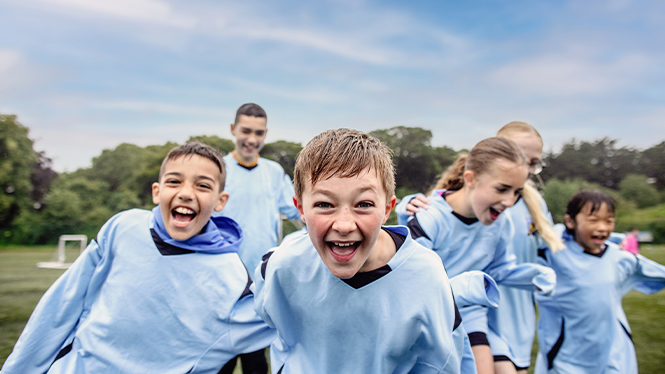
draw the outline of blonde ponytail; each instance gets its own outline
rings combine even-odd
[[[545,242],[553,253],[555,253],[563,249],[564,245],[562,239],[556,235],[549,220],[543,211],[540,202],[541,197],[533,182],[529,180],[526,182],[522,191],[522,197],[529,211],[536,231]]]
[[[545,242],[554,254],[564,248],[563,240],[556,235],[549,220],[543,211],[540,202],[541,197],[533,182],[529,180],[525,184],[522,192],[522,196],[529,211],[536,231]],[[542,142],[542,138],[536,129],[531,125],[525,122],[514,121],[505,125],[497,132],[497,136],[510,139],[522,136],[525,134],[533,134]]]

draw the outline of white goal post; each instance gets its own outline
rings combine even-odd
[[[70,263],[66,263],[65,242],[70,241],[80,241],[80,252],[84,251],[87,245],[87,235],[61,235],[59,239],[58,247],[56,251],[56,261],[44,262],[40,262],[35,265],[39,268],[66,269],[72,264]]]

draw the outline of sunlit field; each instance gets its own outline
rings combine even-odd
[[[29,247],[0,247],[0,362],[5,362],[37,302],[50,285],[62,274],[65,270],[41,269],[36,267],[37,262],[54,260],[55,246],[33,246]],[[637,351],[640,373],[662,373],[665,366],[665,298],[665,291],[652,295],[644,295],[634,291],[624,298],[623,304],[631,326]],[[642,246],[642,254],[660,263],[665,264],[665,246]],[[73,260],[78,252],[78,247],[73,244],[67,248],[67,262]],[[238,366],[235,373],[242,373]]]

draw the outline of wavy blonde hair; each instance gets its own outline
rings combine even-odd
[[[540,203],[541,199],[540,193],[533,182],[529,180],[524,186],[522,192],[522,196],[531,216],[536,231],[545,242],[553,253],[560,251],[565,247],[561,238],[555,234],[550,221],[543,211]],[[503,126],[497,133],[497,137],[510,139],[523,135],[536,135],[542,142],[542,138],[536,129],[531,125],[525,122],[513,121]]]

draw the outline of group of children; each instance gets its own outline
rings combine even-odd
[[[191,143],[172,149],[164,160],[153,192],[154,210],[129,210],[112,217],[73,265],[50,288],[39,303],[0,373],[232,373],[239,354],[245,374],[267,372],[263,349],[270,346],[271,373],[523,373],[528,368],[536,324],[534,297],[539,304],[537,373],[637,373],[637,366],[628,323],[621,307],[621,297],[632,288],[649,294],[665,287],[665,267],[606,241],[614,228],[614,203],[600,191],[579,192],[569,203],[563,227],[553,227],[545,203],[528,179],[542,169],[542,138],[532,126],[518,121],[505,125],[495,137],[483,140],[447,170],[429,195],[405,196],[397,207],[399,226],[384,226],[396,203],[394,170],[390,150],[376,138],[351,129],[326,130],[308,142],[297,158],[293,183],[277,163],[258,157],[267,132],[265,111],[255,104],[244,104],[230,128],[236,140],[235,151],[224,157],[207,145]],[[290,219],[300,218],[307,227],[288,236],[276,247],[280,212]]]

